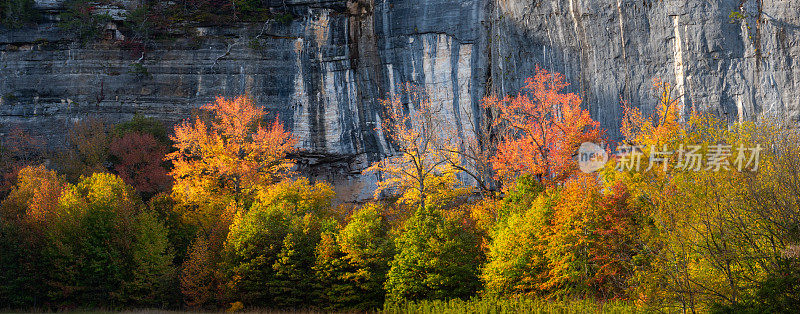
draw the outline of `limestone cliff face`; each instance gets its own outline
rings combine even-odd
[[[796,122],[800,117],[800,98],[797,91],[800,86],[800,70],[795,65],[800,59],[800,2],[791,0],[660,0],[629,1],[625,0],[560,0],[556,1],[493,1],[486,20],[491,22],[492,81],[501,92],[514,91],[535,64],[565,74],[582,94],[592,114],[614,136],[618,136],[621,98],[651,110],[653,102],[650,90],[652,79],[659,78],[674,84],[683,104],[700,110],[713,112],[731,121],[753,119],[763,115],[784,117]]]
[[[684,104],[722,115],[729,120],[752,119],[765,113],[800,120],[800,69],[793,66],[800,61],[800,3],[793,0],[656,1],[652,0],[290,0],[274,1],[276,6],[287,5],[296,18],[289,23],[274,22],[230,28],[195,28],[191,37],[161,42],[143,56],[114,44],[124,36],[109,26],[107,39],[81,46],[50,21],[33,28],[0,31],[0,134],[18,125],[57,144],[71,121],[96,115],[114,122],[141,112],[173,124],[216,96],[250,95],[289,125],[300,140],[309,174],[333,181],[349,181],[349,193],[367,197],[373,180],[359,175],[368,162],[392,151],[381,134],[374,129],[381,124],[378,99],[394,91],[399,83],[412,82],[424,87],[464,133],[469,131],[483,95],[515,92],[537,66],[565,74],[597,120],[616,138],[621,114],[620,98],[649,110],[654,102],[650,94],[651,79],[660,78],[674,83]],[[39,0],[38,5],[52,16],[60,10],[60,0]],[[135,1],[121,1],[120,9],[135,5]],[[733,11],[742,12],[736,19],[729,17]],[[139,60],[142,67],[131,66]]]

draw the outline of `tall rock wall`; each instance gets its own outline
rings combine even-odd
[[[653,79],[661,79],[672,83],[682,103],[688,108],[712,112],[730,121],[751,120],[764,115],[783,118],[796,122],[800,120],[800,98],[797,91],[800,86],[800,69],[794,65],[800,60],[800,2],[791,0],[701,0],[645,0],[641,1],[611,0],[599,1],[589,0],[513,1],[493,1],[486,19],[491,25],[492,80],[501,92],[515,91],[537,63],[544,68],[564,73],[581,93],[594,117],[599,120],[612,136],[617,136],[621,113],[620,98],[651,111],[654,103],[650,90]]]
[[[794,66],[800,59],[800,3],[792,0],[659,1],[647,0],[301,0],[272,1],[276,7],[286,5],[296,17],[289,23],[271,22],[226,28],[194,28],[187,37],[158,42],[144,56],[119,44],[125,38],[110,25],[106,39],[81,45],[56,26],[61,0],[41,0],[37,3],[51,18],[35,27],[15,30],[0,29],[0,135],[17,126],[59,145],[70,122],[95,115],[115,123],[140,112],[172,124],[189,115],[193,109],[217,96],[249,94],[287,124],[299,138],[304,153],[301,159],[310,175],[341,183],[347,193],[367,198],[374,180],[359,173],[369,162],[391,151],[381,133],[374,130],[381,123],[378,99],[392,93],[400,83],[410,82],[422,85],[462,132],[469,132],[478,115],[480,98],[489,93],[514,93],[537,66],[566,74],[573,91],[580,92],[593,116],[608,130],[610,138],[617,137],[621,115],[620,98],[651,111],[654,101],[649,91],[654,77],[672,82],[686,106],[713,112],[733,121],[768,115],[800,120],[800,71]],[[120,9],[135,7],[135,1],[121,1]]]

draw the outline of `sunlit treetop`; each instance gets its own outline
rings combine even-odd
[[[219,97],[213,102],[200,107],[207,114],[207,118],[196,117],[186,120],[175,128],[175,133],[171,138],[175,143],[176,151],[167,155],[166,159],[173,162],[174,168],[171,174],[175,179],[174,191],[180,200],[203,200],[213,195],[237,199],[243,196],[251,196],[260,188],[276,182],[289,174],[293,164],[285,155],[293,150],[297,140],[283,126],[277,118],[271,123],[266,123],[264,119],[266,112],[254,104],[253,100],[245,96],[230,99]]]
[[[578,166],[574,158],[578,148],[582,142],[600,142],[602,135],[598,122],[593,120],[588,111],[581,108],[581,98],[577,94],[563,92],[569,84],[561,74],[537,68],[536,73],[532,78],[528,78],[521,92],[517,95],[503,98],[490,97],[483,99],[483,105],[496,111],[495,126],[500,133],[500,141],[497,147],[497,154],[492,160],[499,179],[510,182],[522,175],[532,175],[547,185],[562,182],[577,172]]]

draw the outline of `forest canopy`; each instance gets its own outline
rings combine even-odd
[[[339,199],[331,183],[304,177],[292,157],[301,148],[292,132],[249,97],[216,98],[170,130],[156,120],[142,116],[114,125],[98,119],[85,119],[71,126],[65,147],[56,151],[22,130],[15,130],[0,142],[0,309],[60,310],[82,308],[127,309],[311,309],[325,311],[428,310],[452,307],[517,310],[555,306],[578,311],[581,303],[618,305],[629,311],[793,312],[800,304],[800,137],[779,121],[727,123],[712,115],[681,106],[669,82],[653,82],[653,104],[622,104],[624,115],[619,139],[608,138],[561,74],[539,68],[518,93],[483,98],[481,106],[488,113],[471,135],[457,130],[424,89],[408,84],[379,102],[384,110],[380,127],[389,147],[384,158],[376,159],[363,173],[380,179],[374,198],[365,202]],[[584,144],[593,144],[606,159],[596,172],[580,171]],[[248,16],[268,14],[249,1],[235,1],[237,11]]]

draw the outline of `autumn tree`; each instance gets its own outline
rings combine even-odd
[[[112,140],[110,147],[110,154],[115,160],[113,169],[126,183],[132,186],[138,191],[148,198],[153,195],[168,188],[171,180],[165,167],[163,159],[167,152],[167,147],[157,141],[151,134],[135,133],[128,133]]]
[[[623,102],[623,117],[620,130],[626,142],[633,145],[650,145],[661,146],[682,137],[686,136],[686,132],[685,125],[681,125],[681,115],[683,108],[675,94],[675,91],[670,83],[656,79],[653,82],[652,91],[658,102],[650,116],[646,116],[639,108],[632,106],[628,102]]]
[[[284,177],[293,164],[286,157],[287,153],[293,150],[296,141],[277,119],[271,123],[264,123],[265,111],[261,108],[257,107],[250,98],[243,96],[232,99],[218,98],[213,102],[200,107],[208,116],[207,120],[197,116],[175,127],[175,133],[171,138],[175,143],[176,151],[167,155],[166,159],[172,162],[175,168],[169,173],[175,180],[173,191],[177,200],[189,204],[200,206],[210,202],[220,204],[222,208],[228,206],[229,200],[241,205],[244,200],[253,198],[258,190]]]
[[[599,200],[599,204],[589,214],[591,218],[591,231],[588,249],[589,263],[594,267],[588,283],[596,297],[604,299],[623,299],[631,297],[631,288],[636,284],[632,283],[635,274],[636,264],[641,262],[646,256],[646,243],[642,239],[649,227],[643,224],[647,217],[642,214],[642,206],[631,194],[627,187],[621,182],[610,182]]]
[[[627,108],[621,130],[627,144],[642,145],[643,163],[647,162],[650,149],[672,150],[670,168],[657,167],[646,172],[619,172],[612,176],[625,182],[634,197],[645,201],[648,224],[641,236],[647,246],[646,254],[637,259],[634,276],[637,286],[633,287],[640,299],[653,305],[677,304],[685,311],[705,310],[713,306],[724,311],[776,312],[792,306],[792,294],[796,286],[782,279],[798,277],[787,266],[784,250],[796,241],[787,227],[797,223],[796,209],[796,179],[797,159],[797,137],[780,122],[772,121],[738,123],[732,126],[708,113],[691,112],[686,117],[669,84],[655,80],[653,89],[658,102],[650,117],[633,108]],[[730,147],[730,154],[723,154],[720,161],[728,167],[712,167],[709,156],[721,147]],[[697,167],[680,167],[690,153],[702,156]],[[761,145],[759,165],[746,165],[757,149]],[[689,152],[689,146],[694,146],[697,150]]]
[[[395,154],[373,164],[368,170],[375,172],[382,178],[376,191],[376,196],[390,188],[402,195],[411,190],[417,195],[417,205],[424,208],[429,190],[428,184],[433,177],[456,173],[449,161],[458,157],[453,153],[457,149],[455,140],[451,136],[453,132],[448,131],[452,126],[443,114],[440,104],[435,104],[424,91],[410,84],[404,84],[401,92],[380,101],[386,113],[381,126],[377,131],[383,133]]]
[[[324,233],[316,250],[316,262],[314,268],[319,287],[319,301],[325,304],[326,308],[334,310],[361,310],[365,311],[377,309],[383,305],[385,293],[383,289],[389,267],[389,263],[394,254],[394,244],[390,235],[388,223],[379,211],[380,206],[370,203],[360,208],[351,216],[348,224],[336,233]]]
[[[46,154],[43,141],[37,138],[32,136],[27,132],[15,126],[11,131],[0,140],[0,199],[11,189],[18,172],[25,167],[32,166],[46,158]]]
[[[47,244],[45,234],[53,218],[57,217],[58,200],[67,184],[53,171],[48,170],[43,166],[22,168],[8,196],[0,205],[0,265],[0,304],[18,308],[22,308],[37,304],[41,304],[47,300],[47,289],[44,278],[49,269],[41,262],[43,249]]]
[[[130,306],[153,308],[166,308],[176,305],[178,297],[178,278],[177,270],[173,263],[174,251],[169,241],[167,229],[162,223],[157,220],[157,216],[153,212],[144,211],[136,216],[133,231],[133,241],[130,252],[130,273],[122,285],[123,293],[125,297],[124,302]]]
[[[109,162],[113,166],[112,170],[122,178],[127,184],[132,185],[146,200],[160,192],[167,190],[171,187],[171,179],[168,175],[169,164],[163,160],[172,144],[162,123],[154,118],[142,116],[137,114],[129,120],[116,124],[111,132],[111,140],[109,148]]]
[[[330,217],[330,204],[333,194],[331,187],[321,183],[312,185],[305,179],[285,181],[259,192],[253,204],[248,211],[238,212],[232,225],[223,252],[222,268],[225,274],[229,302],[240,301],[246,306],[262,306],[267,305],[278,308],[299,308],[311,304],[314,297],[314,278],[315,250],[323,235],[330,232],[335,232],[336,221]]]
[[[485,292],[492,296],[511,296],[522,295],[534,297],[546,296],[549,291],[544,285],[548,281],[549,260],[546,255],[547,246],[546,237],[553,214],[553,208],[557,202],[557,195],[546,193],[537,181],[523,176],[511,187],[500,205],[496,226],[491,231],[491,241],[488,248],[487,262],[482,271],[481,277],[484,283]]]
[[[94,173],[103,172],[107,172],[107,165],[109,154],[109,146],[112,138],[110,132],[110,127],[103,120],[92,118],[88,118],[75,123],[69,128],[67,139],[67,148],[58,154],[56,160],[57,170],[66,176],[69,181],[74,183],[80,181],[82,176],[89,176]]]
[[[483,100],[483,106],[492,109],[496,117],[494,123],[500,137],[496,154],[492,160],[497,175],[506,181],[511,182],[522,174],[531,174],[548,185],[563,181],[575,173],[579,167],[573,157],[582,142],[599,142],[602,136],[598,123],[591,118],[587,110],[581,109],[581,98],[576,94],[563,92],[569,85],[562,74],[547,71],[537,67],[536,73],[532,78],[528,78],[521,92],[515,96],[508,96],[502,99],[488,97]]]
[[[78,185],[68,185],[58,201],[58,211],[47,224],[41,262],[46,268],[47,295],[53,305],[64,306],[90,305],[95,306],[119,306],[127,304],[138,306],[163,306],[170,303],[170,290],[175,286],[172,280],[175,276],[165,228],[145,212],[144,207],[134,190],[113,174],[98,173],[82,180]]]
[[[216,292],[219,284],[217,280],[218,278],[215,272],[215,265],[212,259],[212,253],[209,249],[208,242],[204,239],[203,235],[199,235],[188,249],[186,258],[181,267],[180,284],[181,291],[185,305],[192,309],[203,308],[213,304],[218,296]]]

